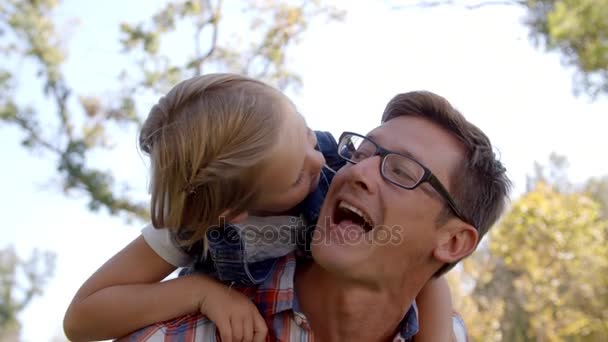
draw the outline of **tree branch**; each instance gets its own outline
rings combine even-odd
[[[37,130],[31,122],[21,114],[17,113],[14,117],[6,120],[10,122],[12,121],[20,127],[27,133],[28,137],[27,139],[36,144],[41,146],[46,149],[56,154],[60,155],[64,152],[60,148],[54,145],[50,142],[41,137]]]
[[[54,82],[51,86],[51,90],[55,101],[58,108],[58,113],[61,122],[61,126],[69,141],[73,140],[73,129],[72,125],[67,107],[67,102],[70,92],[67,88],[61,84],[62,80]]]
[[[204,1],[211,12],[211,17],[207,20],[199,24],[196,29],[195,36],[195,42],[196,52],[197,58],[190,63],[195,64],[196,71],[196,75],[201,75],[203,71],[202,68],[203,64],[215,51],[217,47],[218,37],[218,29],[219,15],[222,4],[221,0],[218,1],[216,6],[214,9],[210,0]],[[200,36],[204,28],[209,24],[211,25],[212,33],[212,37],[209,49],[203,56],[199,44],[201,43]]]

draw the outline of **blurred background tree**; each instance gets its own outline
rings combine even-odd
[[[500,224],[492,230],[485,246],[464,262],[462,271],[449,275],[454,288],[469,284],[469,290],[457,293],[458,304],[469,326],[473,339],[477,341],[602,341],[608,334],[608,221],[605,216],[606,208],[606,179],[594,179],[578,186],[569,183],[565,177],[567,162],[563,157],[553,154],[545,167],[536,166],[528,192],[516,200]]]
[[[0,250],[0,342],[11,342],[19,340],[20,325],[17,316],[35,296],[41,295],[45,285],[53,273],[55,262],[55,255],[50,252],[44,252],[34,251],[30,257],[26,260],[21,259],[17,254],[13,248],[8,247]]]
[[[460,6],[470,9],[477,9],[488,6],[519,6],[526,9],[526,14],[523,21],[528,26],[531,40],[537,47],[546,51],[560,53],[564,65],[574,68],[573,81],[573,93],[578,94],[587,94],[591,99],[595,99],[599,96],[608,94],[608,0],[423,0],[412,3],[408,1],[395,0],[390,2],[397,9],[405,9],[413,7],[432,7],[449,5]]]

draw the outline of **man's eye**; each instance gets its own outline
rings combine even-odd
[[[359,161],[367,158],[368,156],[369,158],[369,153],[366,151],[357,150],[352,153],[352,159]]]
[[[392,172],[393,174],[401,177],[408,176],[407,171],[405,170],[403,170],[397,167],[393,167],[392,170]]]
[[[408,183],[416,181],[411,172],[411,171],[406,168],[394,167],[391,168],[391,173],[403,181],[408,182]]]

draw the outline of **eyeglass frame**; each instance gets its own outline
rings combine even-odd
[[[468,222],[461,213],[456,203],[445,187],[433,173],[427,167],[417,160],[407,155],[386,149],[370,138],[357,133],[345,131],[341,135],[338,141],[337,153],[340,158],[354,165],[360,162],[360,161],[354,161],[341,155],[340,149],[343,139],[347,136],[353,136],[361,138],[372,143],[376,148],[375,152],[361,161],[376,156],[380,156],[381,160],[380,165],[380,173],[383,179],[401,188],[408,190],[413,190],[427,181],[444,200],[448,206],[458,218],[466,222]],[[420,166],[424,172],[420,178],[413,186],[409,187],[398,183],[392,180],[384,174],[384,168],[386,157],[392,154],[394,154],[412,161]]]

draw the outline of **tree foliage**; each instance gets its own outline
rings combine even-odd
[[[608,250],[608,222],[601,220],[599,204],[583,193],[563,194],[540,182],[535,190],[525,195],[515,206],[492,236],[490,248],[493,254],[503,260],[506,268],[516,274],[513,284],[515,290],[524,300],[517,304],[531,317],[525,335],[555,341],[587,336],[608,336]]]
[[[539,48],[549,51],[556,51],[561,55],[564,65],[574,68],[573,83],[573,90],[575,94],[585,93],[595,100],[599,95],[608,95],[608,0],[421,0],[413,5],[419,7],[431,7],[449,5],[461,6],[470,9],[476,9],[487,6],[504,5],[510,5],[525,8],[526,12],[522,22],[529,28],[531,41]],[[403,1],[395,1],[395,8],[411,8]]]
[[[600,341],[608,335],[608,221],[604,215],[607,203],[597,200],[608,194],[606,184],[594,179],[581,186],[575,186],[564,178],[567,161],[562,157],[553,155],[548,166],[536,168],[536,175],[530,178],[535,182],[524,195],[517,200],[498,226],[491,231],[487,245],[472,258],[465,261],[462,273],[453,275],[454,286],[472,283],[472,290],[458,304],[467,322],[474,340],[485,341]]]
[[[608,175],[603,177],[595,177],[590,179],[586,184],[583,190],[600,205],[600,214],[603,220],[608,220]]]
[[[98,151],[112,148],[109,131],[114,127],[122,127],[134,133],[148,109],[138,105],[137,99],[147,96],[158,97],[179,80],[206,72],[228,71],[244,73],[270,82],[282,89],[300,86],[300,77],[288,67],[288,52],[302,37],[309,25],[320,20],[338,20],[345,13],[318,0],[285,1],[271,0],[246,0],[231,4],[243,12],[241,17],[231,19],[222,0],[188,0],[170,1],[147,21],[139,23],[121,23],[123,54],[135,63],[136,67],[129,66],[119,73],[113,97],[107,97],[107,88],[99,91],[105,96],[80,94],[62,73],[68,44],[58,32],[52,19],[59,2],[55,0],[8,0],[0,3],[0,52],[6,61],[22,60],[33,63],[37,69],[37,76],[43,85],[41,91],[48,104],[19,104],[15,96],[20,86],[11,71],[0,67],[0,119],[21,129],[24,135],[23,146],[33,151],[40,151],[55,158],[57,171],[64,192],[83,194],[88,198],[88,207],[92,210],[107,209],[109,213],[130,218],[147,216],[147,204],[135,199],[128,184],[117,182],[112,171],[91,164],[91,157]],[[176,32],[191,34],[192,44],[183,48],[179,64],[162,45]],[[229,30],[235,22],[242,24],[247,33],[239,35]],[[54,118],[55,125],[50,125],[49,118]],[[34,91],[30,83],[27,90]]]
[[[20,259],[14,249],[9,247],[0,250],[0,341],[18,341],[20,326],[17,316],[31,301],[34,297],[41,294],[46,283],[51,276],[54,270],[54,253],[34,251],[32,255],[26,260]]]
[[[539,46],[545,47],[549,51],[559,51],[565,64],[573,67],[576,71],[574,78],[574,87],[575,93],[584,92],[595,98],[600,94],[608,94],[608,0],[527,0],[524,5],[528,8],[528,13],[525,23],[531,28],[531,35]]]

